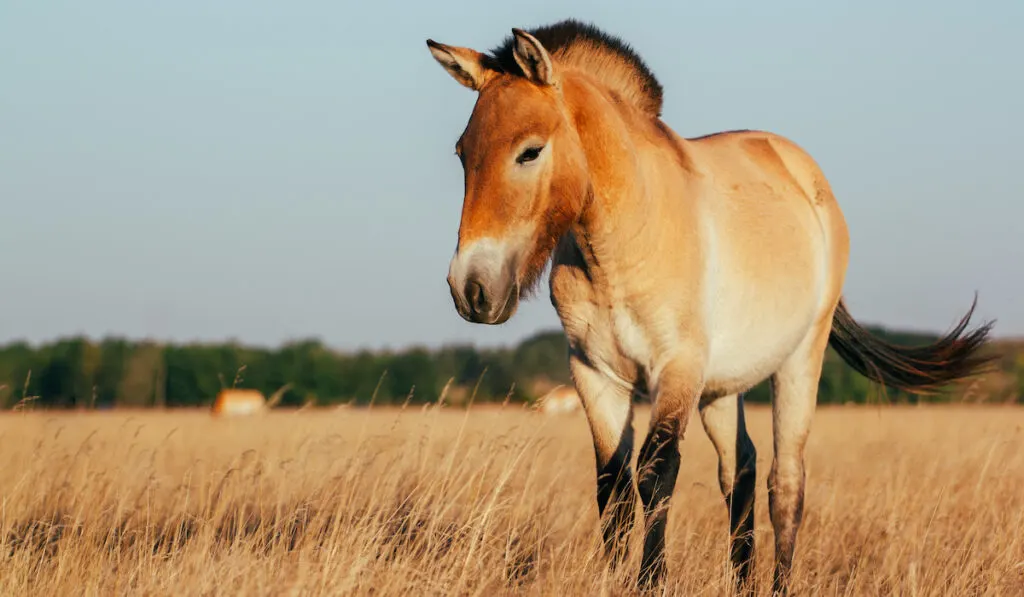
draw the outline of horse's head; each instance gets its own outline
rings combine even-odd
[[[468,123],[455,148],[464,169],[464,198],[456,252],[450,264],[448,280],[457,311],[466,321],[500,325],[515,313],[519,300],[533,289],[557,242],[579,216],[589,187],[585,157],[569,110],[563,98],[558,67],[536,37],[515,28],[510,56],[489,56],[468,48],[447,46],[428,39],[427,44],[435,59],[460,83],[479,93]]]

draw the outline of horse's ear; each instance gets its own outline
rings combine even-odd
[[[484,85],[497,72],[487,65],[486,57],[481,53],[469,48],[450,46],[427,39],[426,43],[432,55],[450,75],[463,85],[478,92]]]
[[[514,58],[528,79],[538,84],[549,85],[554,82],[554,73],[551,58],[547,51],[539,41],[532,35],[518,28],[513,28],[512,31],[515,38],[513,53]]]

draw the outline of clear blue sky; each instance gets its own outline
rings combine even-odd
[[[852,229],[852,255],[845,291],[853,313],[866,322],[921,329],[947,330],[979,291],[979,316],[998,319],[998,335],[1024,335],[1024,34],[1024,4],[1018,0],[979,2],[591,2],[252,2],[4,2],[0,12],[0,338],[42,341],[69,334],[146,336],[177,341],[233,339],[272,346],[291,338],[317,336],[336,348],[389,347],[468,340],[482,344],[505,343],[559,324],[544,292],[503,327],[474,326],[458,318],[444,280],[455,243],[462,196],[461,168],[451,149],[471,110],[475,95],[454,82],[430,57],[424,39],[485,49],[495,46],[513,26],[528,27],[575,15],[623,37],[641,53],[665,86],[664,119],[687,137],[732,128],[768,129],[790,137],[812,153],[828,174]]]

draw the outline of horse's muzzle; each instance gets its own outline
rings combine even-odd
[[[504,260],[499,265],[494,259],[487,259],[477,263],[457,264],[458,256],[454,260],[447,279],[456,309],[462,318],[472,323],[495,325],[504,323],[513,315],[518,306],[519,290],[514,267],[510,261]]]

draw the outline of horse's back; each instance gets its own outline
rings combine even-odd
[[[830,311],[838,299],[844,277],[848,242],[845,225],[827,180],[814,160],[791,140],[763,131],[736,131],[688,140],[697,164],[706,175],[701,200],[709,259],[707,278],[710,391],[728,394],[774,371],[779,364]]]
[[[781,135],[762,131],[745,131],[726,137],[738,146],[733,152],[746,154],[764,178],[766,187],[772,190],[765,195],[788,199],[793,204],[794,212],[803,215],[812,214],[813,218],[805,221],[817,224],[808,230],[808,237],[821,242],[818,248],[825,260],[824,302],[820,307],[828,311],[841,292],[848,260],[849,238],[846,222],[826,176],[815,159],[794,141]],[[785,227],[785,222],[781,220],[772,224]]]
[[[745,273],[748,280],[757,278],[760,271],[770,276],[774,286],[781,278],[811,275],[824,258],[826,278],[823,282],[827,294],[838,291],[843,282],[834,275],[845,271],[849,241],[845,221],[826,177],[815,160],[796,143],[783,136],[763,131],[742,130],[719,133],[690,140],[703,170],[710,175],[704,194],[705,211],[714,221],[718,233],[727,234],[724,238],[742,262],[734,264],[736,271]]]

